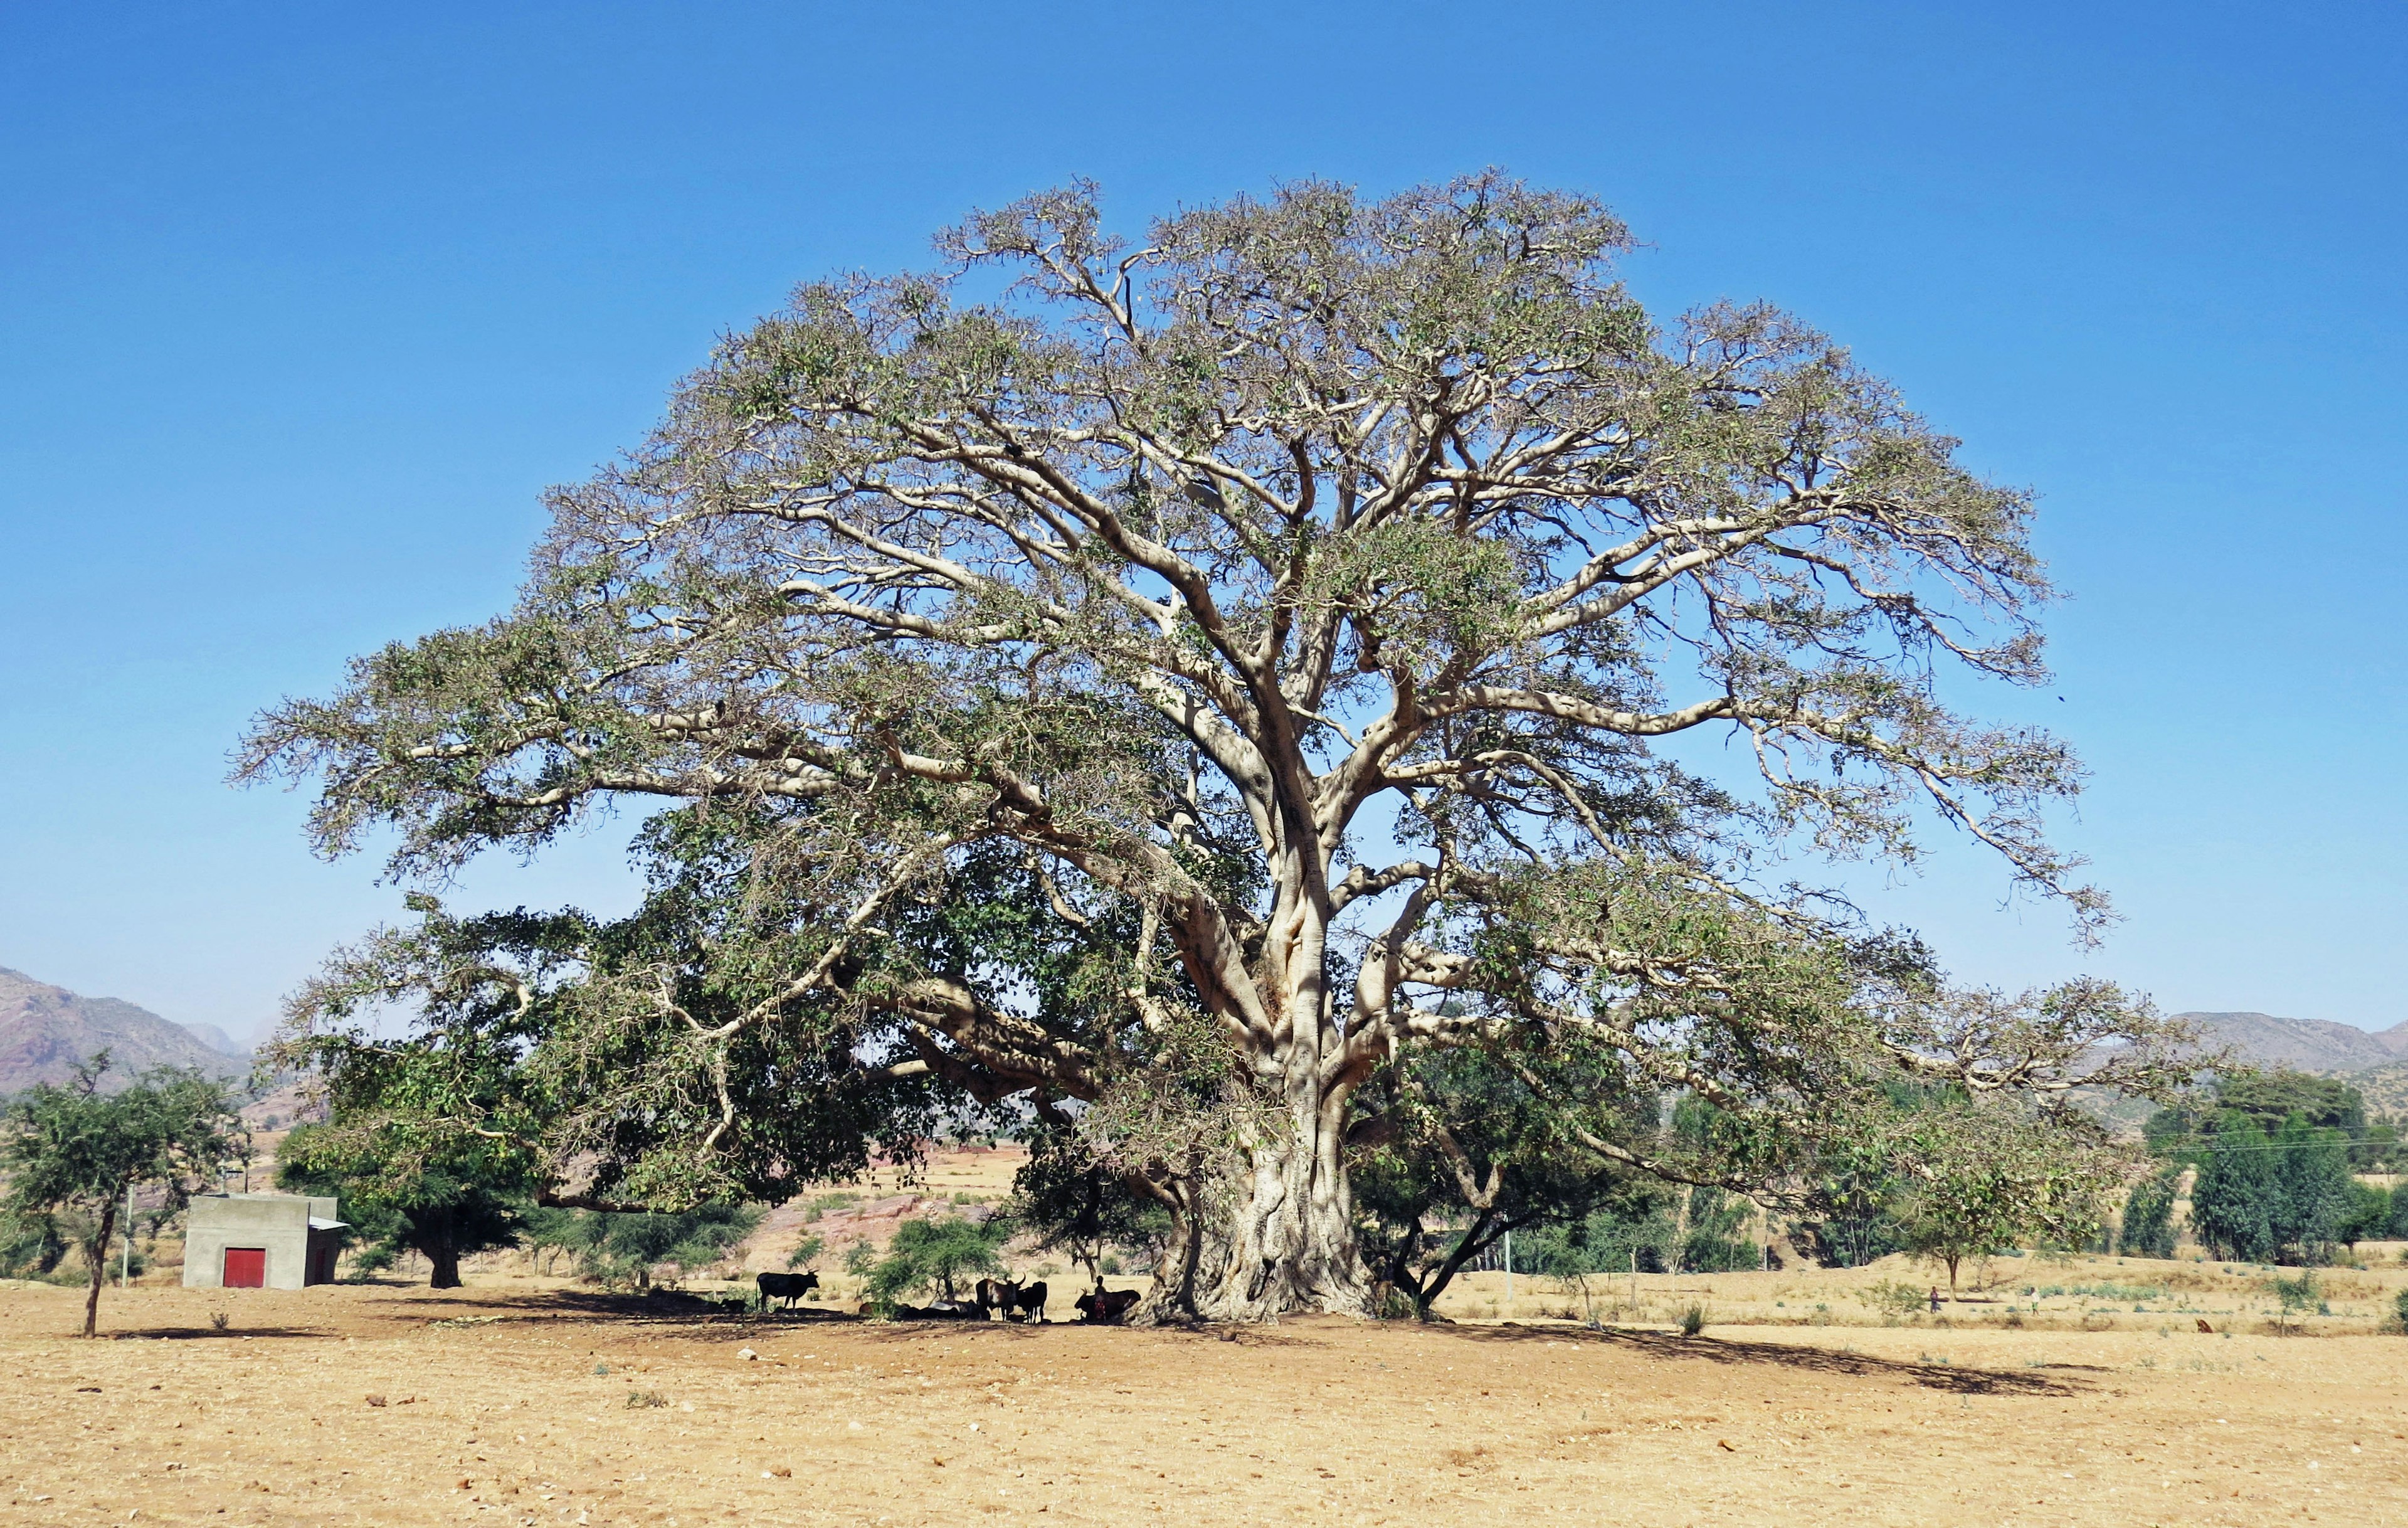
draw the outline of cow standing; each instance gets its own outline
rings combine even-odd
[[[1022,1320],[1033,1319],[1041,1324],[1047,1320],[1046,1308],[1048,1298],[1048,1286],[1040,1281],[1022,1286],[1018,1290],[1016,1304]]]
[[[1010,1319],[1020,1298],[1020,1288],[1011,1281],[982,1277],[976,1285],[975,1302],[983,1318],[999,1311],[1006,1319]]]
[[[808,1271],[798,1274],[762,1272],[756,1276],[756,1285],[765,1307],[779,1300],[786,1301],[791,1308],[793,1304],[819,1288],[819,1281],[815,1272]]]

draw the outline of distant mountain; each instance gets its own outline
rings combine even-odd
[[[236,1041],[217,1025],[201,1022],[186,1022],[179,1026],[198,1039],[211,1049],[222,1055],[249,1064],[252,1048]]]
[[[2173,1016],[2198,1025],[2207,1045],[2229,1047],[2245,1060],[2266,1066],[2286,1066],[2312,1073],[2340,1075],[2373,1068],[2408,1057],[2408,1024],[2377,1034],[2334,1021],[2284,1017],[2251,1012],[2194,1012]]]
[[[2408,1060],[2402,1060],[2350,1074],[2345,1079],[2361,1093],[2370,1116],[2408,1117]]]
[[[236,1077],[250,1071],[249,1055],[213,1026],[181,1027],[132,1003],[110,998],[88,998],[0,967],[0,1095],[11,1094],[38,1082],[62,1083],[69,1079],[76,1064],[107,1048],[112,1060],[106,1086],[122,1086],[136,1072],[158,1066],[195,1068],[214,1075]]]

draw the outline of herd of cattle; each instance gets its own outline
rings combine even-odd
[[[1042,1282],[1021,1284],[1010,1281],[983,1278],[978,1282],[972,1302],[940,1301],[927,1306],[894,1305],[886,1313],[896,1319],[988,1319],[997,1315],[1008,1320],[1047,1321],[1048,1286]],[[1137,1290],[1108,1290],[1099,1286],[1074,1301],[1074,1307],[1087,1322],[1110,1324],[1121,1321],[1140,1298]],[[760,1272],[755,1282],[765,1307],[782,1301],[790,1307],[820,1287],[815,1271],[797,1274]],[[875,1314],[874,1307],[867,1303],[859,1308],[862,1315]]]

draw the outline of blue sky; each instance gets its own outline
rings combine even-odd
[[[2057,910],[2003,903],[2005,875],[1971,846],[1943,843],[1916,876],[1852,878],[1878,914],[1924,928],[1960,976],[2014,987],[2086,969],[2149,989],[2169,1008],[2254,1008],[2382,1028],[2408,1018],[2393,967],[2403,899],[2402,445],[2408,14],[2392,6],[1291,5],[1131,8],[1039,6],[6,7],[0,18],[0,964],[252,1036],[326,948],[399,910],[372,860],[312,861],[294,796],[225,787],[225,756],[250,714],[283,695],[326,692],[352,653],[503,607],[539,521],[537,495],[636,441],[678,375],[809,275],[925,263],[928,234],[968,209],[1086,174],[1123,221],[1313,174],[1381,191],[1490,165],[1605,197],[1648,243],[1627,270],[1651,303],[1769,297],[1848,342],[1994,475],[2042,495],[2041,543],[2070,599],[2051,619],[2059,682],[2043,693],[1964,696],[1992,715],[2036,717],[2073,739],[2096,778],[2063,836],[2092,858],[2127,919],[2100,951],[2074,950]],[[608,832],[523,867],[479,867],[462,901],[620,903],[625,877]]]

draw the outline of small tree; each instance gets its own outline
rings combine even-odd
[[[135,1084],[112,1095],[98,1090],[109,1056],[105,1050],[77,1068],[68,1085],[37,1084],[7,1109],[7,1138],[0,1142],[0,1168],[9,1178],[5,1208],[18,1223],[39,1222],[58,1226],[81,1253],[90,1275],[82,1335],[93,1337],[110,1242],[128,1194],[136,1186],[157,1185],[165,1189],[168,1209],[180,1208],[195,1189],[212,1180],[230,1146],[230,1112],[224,1084],[199,1073],[164,1069],[143,1073]]]
[[[960,1281],[1005,1271],[998,1252],[1010,1229],[1000,1217],[978,1223],[959,1216],[935,1220],[908,1220],[900,1224],[882,1256],[870,1256],[867,1244],[856,1244],[853,1271],[866,1275],[866,1292],[874,1302],[889,1305],[913,1290],[933,1287],[943,1301],[955,1301]]]
[[[1037,1250],[1063,1252],[1100,1285],[1102,1259],[1112,1247],[1140,1254],[1150,1265],[1155,1262],[1170,1231],[1170,1211],[1125,1176],[1091,1160],[1066,1120],[1027,1132],[1031,1157],[1017,1175],[1007,1213],[1012,1222],[1030,1234]]]
[[[1516,1231],[1570,1249],[1591,1218],[1642,1219],[1672,1197],[1662,1185],[1594,1150],[1574,1130],[1617,1135],[1636,1133],[1638,1119],[1653,1125],[1661,1112],[1653,1093],[1633,1094],[1612,1074],[1592,1071],[1574,1076],[1543,1057],[1503,1057],[1469,1049],[1401,1058],[1374,1078],[1366,1101],[1378,1109],[1382,1129],[1365,1132],[1351,1154],[1362,1247],[1376,1276],[1425,1319],[1455,1276]],[[1582,1098],[1578,1113],[1556,1112],[1545,1102],[1550,1089]]]
[[[2106,1192],[2122,1164],[2096,1132],[2068,1119],[2053,1130],[2035,1130],[2025,1110],[1995,1101],[1969,1101],[1945,1098],[1916,1119],[1898,1216],[1901,1245],[1914,1255],[1946,1268],[1952,1299],[1957,1290],[1962,1261],[2034,1240],[2081,1245],[2095,1237]]]
[[[2386,1189],[2352,1180],[2349,1186],[2350,1198],[2335,1232],[2337,1238],[2347,1245],[2354,1258],[2359,1241],[2382,1236],[2392,1217],[2394,1194]]]

